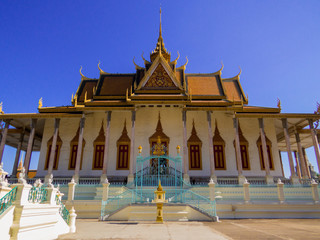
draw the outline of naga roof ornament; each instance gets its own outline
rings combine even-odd
[[[103,71],[100,67],[100,61],[99,59],[98,68],[100,72],[100,76],[102,74],[107,74],[107,73]]]
[[[82,66],[81,66],[79,71],[81,76],[81,80],[89,80],[91,79],[83,75],[82,70]]]

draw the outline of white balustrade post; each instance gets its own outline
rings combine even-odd
[[[27,183],[25,179],[25,168],[23,167],[19,175],[18,183],[14,184],[11,185],[12,188],[17,187],[16,199],[14,203],[15,205],[20,206],[26,205],[29,204],[28,198],[30,190],[31,190],[32,186],[28,184]]]
[[[315,203],[319,203],[320,200],[319,199],[318,183],[313,179],[312,178],[311,185],[312,191],[312,195],[314,202]]]
[[[76,183],[73,177],[70,182],[68,184],[68,201],[73,201],[74,199],[75,189]]]
[[[52,174],[47,178],[47,182],[45,186],[46,186],[47,194],[47,198],[46,203],[52,205],[56,205],[56,201],[55,197],[56,199],[57,188],[54,188],[54,185],[52,183],[53,179],[53,175]]]
[[[103,191],[102,198],[103,201],[107,201],[108,200],[109,188],[110,182],[109,184],[108,180],[107,178],[103,184],[102,182],[103,187]]]
[[[211,201],[214,201],[215,199],[215,184],[212,178],[211,178],[208,184],[209,188],[209,196]]]
[[[250,201],[250,195],[249,188],[250,184],[247,180],[246,178],[243,184],[243,188],[244,198],[245,203],[249,203]]]
[[[0,165],[0,199],[9,192],[11,191],[11,187],[10,189],[7,179],[4,177],[9,173],[5,171],[4,172],[3,166],[3,162],[1,162]]]
[[[285,199],[284,194],[284,183],[282,183],[280,179],[278,179],[277,186],[278,194],[278,198],[281,204],[284,203]]]
[[[69,224],[70,232],[71,233],[75,233],[76,231],[76,227],[75,222],[76,224],[76,219],[77,213],[76,215],[74,207],[72,207],[69,212],[70,216]]]

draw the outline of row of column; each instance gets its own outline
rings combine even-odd
[[[109,138],[111,115],[111,111],[107,111],[106,114],[105,139],[105,150],[101,182],[105,181],[107,177],[108,153]],[[259,129],[262,145],[262,150],[266,174],[266,177],[271,179],[269,162],[267,150],[266,139],[264,129],[264,123],[263,118],[259,118]],[[290,142],[287,119],[282,119],[282,122],[287,149],[288,156],[291,174],[291,178],[293,181],[298,177],[295,171]],[[233,123],[235,138],[236,160],[239,178],[243,177],[242,173],[241,154],[240,148],[238,119],[233,117]],[[85,116],[84,113],[80,121],[80,127],[76,163],[74,177],[76,181],[79,179],[79,175],[82,149],[83,134],[85,123]],[[188,161],[187,136],[186,123],[187,119],[186,115],[186,111],[182,111],[183,135],[184,178],[188,180]],[[129,171],[128,182],[133,181],[134,145],[136,111],[132,111],[131,125],[131,142]],[[31,119],[31,127],[24,165],[27,173],[29,168],[35,133],[37,119]],[[46,178],[47,179],[52,173],[54,161],[54,156],[60,122],[60,118],[55,118],[53,140],[50,153],[48,171]],[[297,130],[295,133],[299,156],[302,178],[308,178],[308,172],[306,164],[304,160],[300,138]],[[318,141],[316,131],[313,126],[313,121],[309,119],[309,123],[318,166],[320,173],[320,155]],[[1,163],[8,130],[11,120],[6,120],[0,145],[0,163]],[[16,175],[22,144],[25,133],[24,129],[20,137],[20,141],[18,145],[12,175]],[[209,146],[213,146],[213,140],[211,118],[211,111],[207,111],[208,137]],[[209,147],[210,165],[210,173],[212,179],[216,180],[213,148]]]
[[[107,174],[109,143],[109,137],[111,117],[111,111],[107,111],[106,114],[105,137],[105,151],[103,164],[103,168],[101,178],[101,182],[105,182],[107,178]],[[53,171],[54,158],[58,136],[60,122],[60,118],[55,118],[54,125],[53,138],[49,158],[48,171],[44,181],[48,181]],[[83,114],[80,120],[80,127],[78,143],[77,155],[75,167],[74,177],[75,181],[79,181],[79,175],[80,169],[83,138],[84,129],[85,125],[85,115]],[[30,131],[27,149],[24,164],[25,171],[28,173],[35,134],[37,119],[31,119]],[[129,178],[133,180],[133,172],[134,146],[135,126],[136,112],[132,110],[131,144],[130,155],[130,159]],[[12,176],[16,176],[17,172],[22,145],[25,133],[24,128],[21,133],[19,142],[17,148],[14,165],[13,167]],[[0,146],[0,163],[1,163],[7,136],[9,127],[11,120],[5,120],[5,127],[3,131]]]
[[[270,174],[269,158],[267,150],[266,138],[264,128],[264,122],[263,118],[258,118],[259,124],[259,133],[261,138],[263,159],[265,167],[267,183],[273,183],[273,178]],[[296,173],[294,166],[294,163],[292,155],[288,125],[287,118],[282,119],[282,124],[284,133],[288,156],[290,168],[291,176],[291,181],[294,183],[298,183],[299,178]],[[238,172],[239,179],[239,183],[243,183],[244,179],[241,161],[241,155],[239,135],[239,122],[238,118],[233,118],[233,123],[235,138],[236,161]],[[299,134],[296,130],[295,135],[298,149],[299,157],[301,164],[302,178],[310,178],[310,174],[308,174],[308,168],[302,152],[302,148]],[[316,131],[313,126],[313,121],[308,119],[311,132],[314,147],[318,165],[319,171],[320,173],[320,156],[319,145],[317,137]],[[186,111],[183,111],[182,115],[183,125],[183,138],[184,144],[183,151],[184,159],[188,159],[187,139],[186,122]],[[213,148],[211,147],[209,148],[210,164],[210,173],[211,177],[214,181],[216,180]],[[211,119],[211,111],[207,111],[208,134],[208,138],[209,146],[213,146],[213,139]],[[188,161],[184,161],[184,178],[188,178]]]
[[[31,119],[29,136],[27,148],[24,164],[24,167],[27,173],[29,169],[31,157],[33,146],[35,135],[35,131],[36,127],[37,119]],[[16,154],[12,172],[12,176],[14,176],[17,174],[17,170],[19,162],[20,154],[21,154],[22,146],[25,134],[26,134],[25,128],[23,128],[20,134],[19,142],[18,142]],[[5,126],[3,130],[2,135],[0,146],[0,163],[2,162],[3,154],[7,136],[11,120],[12,119],[7,119],[9,120],[5,120]]]

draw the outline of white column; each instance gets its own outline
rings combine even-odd
[[[243,171],[242,167],[241,156],[240,146],[239,133],[238,119],[237,118],[233,118],[234,127],[235,135],[235,141],[236,157],[236,161],[237,165],[238,173],[239,184],[243,184],[245,179],[243,175]]]
[[[22,146],[24,137],[24,128],[22,132],[21,132],[19,141],[16,152],[15,159],[12,172],[12,177],[16,177],[17,171],[18,166],[20,157],[21,151]]]
[[[183,177],[186,182],[188,182],[190,181],[188,173],[188,163],[189,165],[188,159],[189,161],[188,156],[187,141],[187,137],[186,120],[187,120],[186,111],[183,110],[182,113],[183,131],[183,165],[184,173]]]
[[[286,144],[287,151],[289,162],[290,169],[291,175],[290,179],[293,184],[297,184],[299,183],[298,178],[295,172],[294,165],[291,148],[290,141],[290,139],[288,129],[288,123],[286,118],[283,118],[282,121],[282,125],[283,127]]]
[[[300,141],[300,137],[298,132],[295,132],[295,134],[298,150],[298,154],[300,155],[298,155],[300,160],[302,173],[302,178],[306,179],[308,178],[306,162],[305,162],[302,150],[301,142]]]
[[[0,164],[2,161],[2,159],[5,145],[7,136],[8,130],[10,123],[11,120],[7,120],[6,122],[5,120],[5,128],[3,129],[1,141],[0,148]]]
[[[302,151],[304,160],[305,162],[307,174],[309,179],[311,179],[311,175],[309,163],[310,163],[307,156],[305,149],[305,148],[302,147]]]
[[[318,171],[320,174],[320,156],[319,145],[316,132],[316,129],[314,129],[313,122],[313,120],[312,119],[308,119],[311,132],[314,148],[315,153],[317,161],[318,167]]]
[[[33,145],[35,133],[36,123],[37,123],[37,119],[31,119],[31,128],[28,142],[27,151],[25,156],[24,167],[26,172],[26,176],[28,174],[29,170],[30,161],[32,152]]]
[[[54,130],[52,143],[51,150],[49,160],[48,170],[47,177],[48,177],[52,174],[54,162],[56,147],[58,135],[60,120],[61,119],[57,118],[55,119]]]
[[[82,152],[83,142],[83,135],[85,123],[85,116],[83,115],[84,116],[80,119],[79,134],[78,143],[77,154],[75,168],[75,172],[74,176],[75,182],[77,182],[78,184],[79,179],[79,175],[81,163]]]
[[[101,182],[104,182],[107,177],[107,171],[108,161],[108,157],[109,147],[108,149],[109,143],[109,135],[110,129],[111,115],[111,111],[108,111],[106,112],[107,118],[105,130],[105,139],[104,154],[103,169],[101,177]]]
[[[273,184],[273,179],[270,175],[269,159],[268,155],[266,142],[264,129],[264,125],[263,118],[259,118],[259,127],[261,140],[262,146],[262,151],[265,168],[266,174],[266,178],[267,184]],[[271,152],[271,149],[270,150]]]
[[[134,177],[133,173],[135,165],[134,153],[135,135],[135,125],[136,115],[136,111],[132,111],[131,122],[132,123],[131,128],[131,135],[130,152],[130,158],[129,169],[129,173],[127,181],[129,183],[134,181]]]
[[[215,175],[214,155],[213,150],[213,139],[212,126],[211,115],[211,111],[207,111],[207,117],[208,129],[208,133],[209,151],[210,169],[211,178],[212,178],[214,182],[217,182],[217,177]]]

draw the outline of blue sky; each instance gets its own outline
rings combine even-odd
[[[165,45],[175,59],[178,50],[181,56],[178,64],[183,64],[187,55],[189,60],[186,71],[190,73],[205,73],[218,71],[222,60],[225,66],[221,75],[225,78],[235,76],[239,71],[238,66],[242,67],[241,82],[245,92],[249,97],[249,105],[275,107],[279,96],[282,104],[282,112],[309,113],[314,111],[319,98],[320,40],[320,1],[246,1],[204,1],[104,1],[100,0],[90,1],[35,1],[1,0],[0,5],[0,47],[1,55],[0,62],[1,90],[0,99],[3,103],[3,110],[7,113],[36,112],[39,98],[43,97],[44,106],[70,105],[71,93],[75,93],[80,81],[79,69],[81,65],[86,76],[96,78],[100,75],[97,66],[99,60],[104,71],[112,73],[130,73],[135,71],[132,59],[136,56],[136,62],[142,66],[141,53],[147,58],[155,46],[158,35],[160,2],[162,6],[162,16],[163,34]],[[12,149],[6,147],[4,164],[10,169],[10,162],[14,155]],[[309,159],[314,162],[314,151],[309,149]],[[31,168],[36,168],[36,159],[32,161]],[[287,158],[283,159],[286,169]]]

